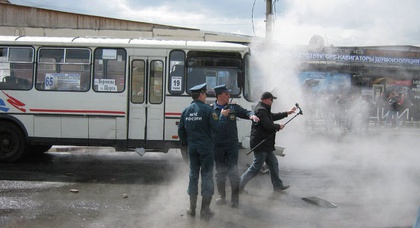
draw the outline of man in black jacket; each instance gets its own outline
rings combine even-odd
[[[254,111],[255,114],[261,121],[252,124],[251,132],[250,145],[254,152],[254,158],[253,163],[241,177],[240,180],[240,191],[243,191],[246,184],[254,177],[258,175],[263,166],[264,162],[266,163],[269,168],[271,180],[273,185],[274,191],[279,191],[287,189],[290,185],[283,185],[283,183],[279,176],[278,160],[274,152],[275,138],[276,132],[284,128],[285,124],[275,124],[274,121],[282,119],[295,112],[296,107],[294,107],[288,111],[284,112],[274,113],[271,112],[271,107],[275,97],[269,92],[264,92],[261,96],[261,100],[255,108]]]

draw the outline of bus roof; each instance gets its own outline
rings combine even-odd
[[[248,46],[240,44],[232,43],[209,41],[164,40],[155,40],[136,38],[128,39],[104,37],[54,37],[32,36],[0,36],[0,43],[27,45],[61,45],[65,44],[71,46],[110,46],[131,47],[136,46],[141,47],[166,48],[164,47],[187,49],[193,48],[210,49],[216,49],[214,48],[233,51],[243,51],[249,48]]]

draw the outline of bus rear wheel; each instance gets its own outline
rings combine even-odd
[[[14,162],[18,160],[24,156],[26,151],[27,144],[24,133],[22,131],[18,126],[10,122],[4,121],[0,121],[0,162]]]

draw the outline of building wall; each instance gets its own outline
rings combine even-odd
[[[0,0],[0,35],[16,35],[21,36],[25,35],[32,36],[103,36],[108,37],[131,38],[161,39],[182,40],[200,40],[223,41],[243,43],[249,43],[252,37],[231,34],[213,33],[203,32],[197,29],[147,23],[103,17],[86,15],[56,11],[38,8],[15,5],[7,3],[3,0]]]

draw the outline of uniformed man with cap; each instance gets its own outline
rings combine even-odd
[[[215,153],[216,175],[216,182],[219,195],[220,193],[220,198],[216,199],[216,204],[221,205],[226,204],[226,180],[229,176],[231,187],[231,207],[238,207],[239,201],[239,183],[238,164],[239,144],[237,126],[237,122],[236,124],[237,117],[245,119],[250,119],[258,123],[259,119],[252,111],[243,108],[237,104],[229,104],[230,90],[224,85],[219,85],[214,88],[216,96],[216,101],[212,105],[214,110],[218,116],[220,115],[222,119],[226,119],[221,127],[219,127],[215,135]],[[228,114],[226,117],[219,114],[224,110],[228,110]]]
[[[288,111],[276,113],[271,113],[271,107],[274,101],[277,97],[273,96],[273,94],[269,92],[264,92],[261,96],[260,100],[254,110],[255,114],[259,117],[260,121],[257,123],[253,123],[251,128],[250,145],[254,152],[254,158],[253,163],[240,178],[240,191],[244,191],[245,185],[254,177],[258,175],[263,166],[264,162],[267,164],[270,172],[270,176],[274,191],[281,191],[289,188],[289,185],[284,185],[279,175],[278,161],[274,153],[275,149],[275,138],[276,132],[284,128],[285,124],[278,124],[273,122],[282,119],[295,112],[297,107],[294,107]]]
[[[205,103],[207,95],[206,94],[206,83],[204,83],[190,88],[191,95],[193,99],[192,103],[183,111],[178,128],[178,134],[182,145],[188,145],[188,152],[190,165],[189,178],[188,193],[190,197],[190,207],[187,213],[191,216],[195,216],[195,212],[198,192],[198,183],[200,171],[201,171],[201,185],[202,205],[200,213],[200,218],[208,220],[215,215],[209,208],[214,190],[213,173],[214,165],[214,145],[213,136],[214,132],[218,126],[223,120],[219,121],[219,117],[209,105]],[[223,113],[227,115],[227,111]]]

